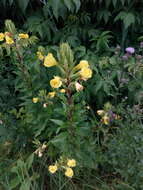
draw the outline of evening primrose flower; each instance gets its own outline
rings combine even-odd
[[[70,158],[67,162],[67,166],[71,167],[75,167],[76,165],[76,160],[72,159],[70,161]]]
[[[10,45],[14,43],[14,40],[10,37],[7,35],[5,37],[6,43]]]
[[[85,68],[85,67],[80,70],[82,71],[79,71],[79,73],[82,79],[85,80],[86,80],[92,77],[92,70],[89,68]]]
[[[52,53],[47,53],[49,54],[45,57],[44,62],[44,66],[46,67],[50,67],[54,66],[58,64]]]
[[[57,165],[50,165],[48,168],[48,169],[50,172],[50,173],[54,174],[58,169]]]
[[[84,87],[79,83],[77,82],[75,82],[75,87],[77,92],[82,91]]]
[[[61,89],[60,91],[61,93],[65,93],[67,91],[65,89]]]
[[[89,68],[89,64],[88,61],[84,60],[79,61],[81,62],[74,68],[78,70],[84,68]]]
[[[0,33],[0,41],[3,41],[5,36],[4,33]]]
[[[37,97],[35,97],[32,99],[33,103],[37,103],[39,100],[39,98]]]
[[[43,61],[44,59],[44,58],[43,54],[39,51],[37,51],[37,56],[39,60]]]
[[[73,170],[69,167],[67,167],[65,173],[66,176],[70,178],[72,178],[74,174]]]
[[[48,95],[51,99],[52,98],[56,95],[56,92],[49,92]]]
[[[29,37],[29,35],[27,34],[21,33],[18,35],[20,39],[28,39]]]
[[[58,88],[62,86],[62,82],[60,77],[56,76],[55,75],[54,80],[53,78],[50,82],[51,87],[54,88]]]
[[[110,119],[106,114],[103,118],[102,116],[102,122],[106,125],[108,125],[110,121]]]

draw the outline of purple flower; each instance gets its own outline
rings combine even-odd
[[[135,50],[133,47],[129,47],[125,49],[127,53],[132,54],[136,51]]]

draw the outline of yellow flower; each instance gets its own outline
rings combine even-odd
[[[44,59],[44,57],[40,51],[37,51],[37,56],[39,60],[43,61]]]
[[[14,43],[14,40],[10,37],[7,35],[5,36],[6,42],[6,43],[10,45]]]
[[[56,165],[50,165],[48,169],[50,172],[50,173],[54,174],[52,173],[55,173],[58,169]]]
[[[67,91],[65,89],[61,89],[60,91],[61,93],[65,93]]]
[[[74,173],[72,169],[68,167],[67,169],[66,167],[65,175],[68,177],[72,178],[74,174]]]
[[[75,167],[76,165],[76,160],[72,159],[70,160],[68,160],[67,165],[70,167]]]
[[[46,67],[50,67],[54,66],[58,64],[52,53],[47,53],[49,54],[45,57],[44,62],[44,66]]]
[[[82,68],[80,72],[79,73],[82,79],[85,80],[86,80],[92,77],[92,70],[89,68],[84,68],[86,67]]]
[[[3,33],[0,33],[0,41],[3,41],[5,36]]]
[[[36,97],[32,99],[33,103],[37,103],[39,100],[40,99]]]
[[[84,68],[89,68],[89,64],[88,61],[84,60],[79,61],[81,62],[74,68],[78,70]]]
[[[108,125],[110,121],[110,118],[106,115],[102,118],[102,122],[106,125]]]
[[[48,95],[51,99],[52,98],[56,95],[56,92],[49,92]]]
[[[28,39],[29,37],[29,35],[28,34],[20,33],[19,36],[20,39]]]
[[[77,92],[82,91],[84,87],[79,83],[77,82],[75,82],[75,87]]]
[[[100,116],[105,114],[105,111],[103,110],[98,110],[97,112],[98,116],[99,114]]]
[[[59,78],[61,77],[55,76],[54,79],[53,78],[50,82],[51,87],[53,88],[57,88],[61,87],[62,83],[61,79]]]

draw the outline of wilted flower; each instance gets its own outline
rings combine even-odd
[[[127,53],[132,54],[136,51],[135,50],[133,47],[129,47],[125,49]]]
[[[100,115],[100,116],[105,114],[105,111],[103,110],[97,110],[97,114]]]
[[[75,87],[77,92],[82,91],[84,87],[79,83],[77,82],[75,82]]]

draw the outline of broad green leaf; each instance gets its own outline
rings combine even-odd
[[[18,2],[18,4],[23,13],[24,13],[30,1],[31,0],[17,0]]]
[[[72,1],[70,0],[64,0],[64,3],[66,7],[67,7],[69,11],[72,9]]]
[[[135,23],[135,15],[132,13],[127,13],[127,14],[124,20],[123,20],[126,30],[130,25]]]
[[[78,12],[78,10],[79,10],[81,5],[81,1],[79,0],[73,0],[74,3],[76,7],[76,12]]]
[[[52,119],[49,120],[56,124],[60,126],[62,126],[64,123],[62,120]]]

